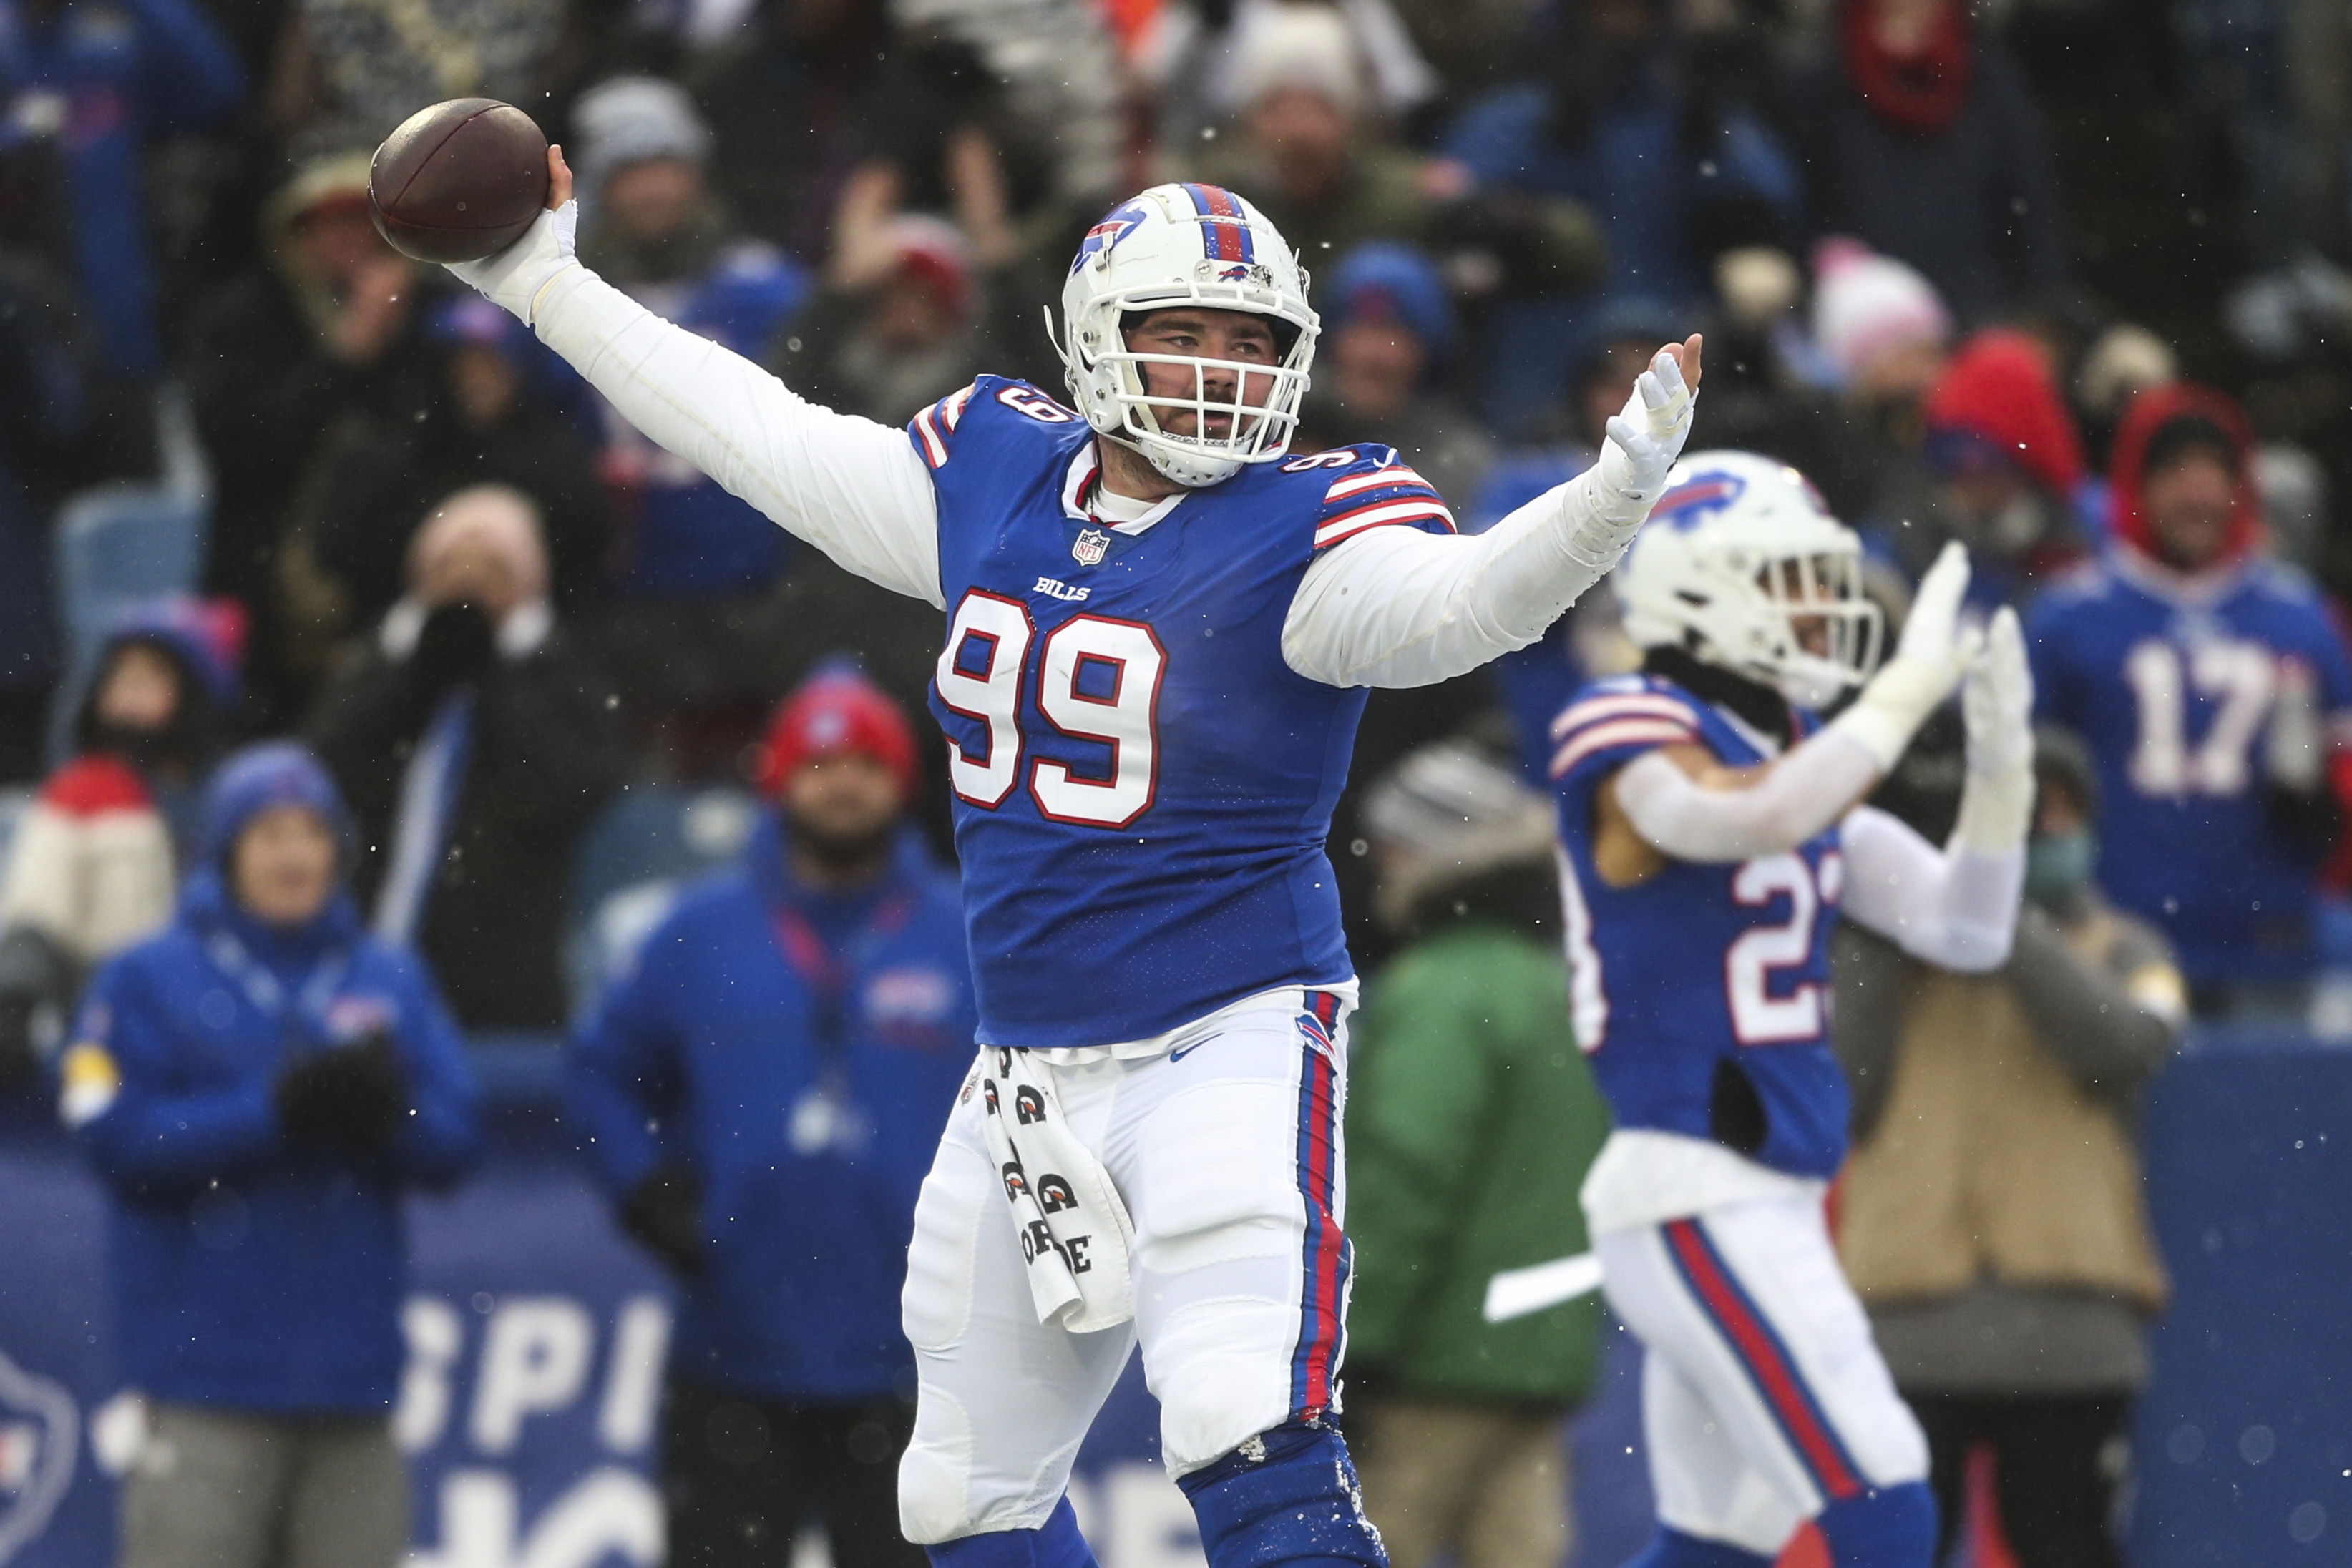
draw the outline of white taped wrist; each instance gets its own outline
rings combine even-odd
[[[1953,681],[1949,672],[1921,661],[1899,656],[1871,679],[1853,706],[1827,727],[1850,737],[1870,753],[1883,774],[1891,772],[1920,725],[1950,691]]]
[[[2029,762],[2023,765],[2010,764],[1994,770],[1969,770],[1950,842],[1990,856],[2019,852],[2029,831],[2035,791],[2034,775]]]

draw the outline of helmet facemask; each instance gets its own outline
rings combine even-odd
[[[1717,655],[1742,672],[1775,686],[1790,702],[1807,708],[1822,707],[1849,687],[1858,685],[1876,668],[1883,639],[1883,622],[1878,606],[1863,593],[1859,546],[1847,545],[1758,559],[1749,570],[1754,601],[1738,621],[1745,632],[1744,646],[1719,648]],[[1724,564],[1737,572],[1744,564],[1735,550]]]
[[[1307,388],[1319,322],[1306,299],[1307,277],[1264,220],[1235,200],[1229,213],[1198,212],[1160,186],[1115,213],[1103,228],[1165,225],[1082,251],[1065,293],[1064,331],[1055,337],[1073,395],[1096,431],[1140,453],[1163,476],[1192,488],[1221,482],[1247,465],[1286,455]],[[1266,319],[1279,352],[1273,362],[1252,362],[1130,349],[1125,330],[1131,321],[1158,312],[1183,308],[1250,314]],[[1213,253],[1248,255],[1232,235],[1249,224],[1257,260],[1227,259]],[[1148,389],[1147,373],[1176,369],[1175,385],[1159,393]],[[1184,423],[1192,432],[1180,434],[1169,426]]]

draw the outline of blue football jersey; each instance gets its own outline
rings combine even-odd
[[[2253,562],[2217,580],[2184,582],[2122,551],[2056,586],[2032,611],[2026,627],[2036,686],[2037,718],[2074,730],[2092,752],[2101,789],[2099,880],[2114,901],[2168,932],[2187,977],[2198,983],[2288,979],[2309,972],[2316,866],[2273,826],[2265,808],[2265,742],[2280,693],[2293,678],[2310,683],[2329,737],[2339,741],[2352,729],[2352,664],[2320,596],[2297,572],[2272,562]]]
[[[1565,920],[1575,1031],[1620,1125],[1709,1138],[1718,1134],[1712,1113],[1721,1063],[1733,1063],[1751,1084],[1763,1114],[1761,1143],[1740,1151],[1776,1169],[1824,1179],[1834,1175],[1845,1153],[1850,1096],[1827,1040],[1832,990],[1827,943],[1842,891],[1843,864],[1835,825],[1794,850],[1729,864],[1675,862],[1633,887],[1613,887],[1598,876],[1593,860],[1596,790],[1627,763],[1657,747],[1698,744],[1734,768],[1768,761],[1768,754],[1723,713],[1666,679],[1634,674],[1588,684],[1554,723],[1552,775],[1558,789]]]
[[[1245,467],[1227,481],[1173,498],[1144,523],[1114,525],[1091,514],[1093,434],[1081,417],[1025,383],[988,376],[918,414],[908,434],[934,476],[947,635],[929,700],[950,742],[955,822],[983,1043],[1046,1048],[1148,1039],[1253,993],[1286,984],[1331,985],[1351,975],[1325,840],[1367,694],[1305,679],[1285,663],[1280,634],[1297,586],[1318,552],[1369,528],[1399,525],[1448,532],[1453,524],[1435,492],[1386,447],[1350,448]]]

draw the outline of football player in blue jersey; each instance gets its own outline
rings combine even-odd
[[[947,735],[982,1049],[952,1113],[915,1217],[902,1317],[919,1361],[919,1416],[899,1479],[902,1526],[944,1568],[1079,1568],[1092,1561],[1064,1493],[1077,1446],[1136,1345],[1162,1410],[1165,1460],[1192,1503],[1213,1568],[1382,1563],[1335,1427],[1349,1273],[1339,1117],[1354,981],[1324,842],[1368,687],[1436,683],[1534,641],[1622,554],[1688,434],[1701,343],[1667,345],[1640,376],[1596,465],[1474,537],[1457,536],[1442,497],[1386,446],[1288,453],[1318,330],[1304,272],[1276,230],[1244,199],[1213,186],[1162,184],[1120,205],[1089,232],[1070,267],[1057,333],[1075,408],[1024,383],[986,376],[894,429],[809,405],[761,369],[654,316],[576,263],[562,158],[551,154],[553,210],[509,250],[458,274],[520,317],[646,434],[850,570],[945,612],[932,705]]]
[[[1849,1094],[1828,1042],[1828,931],[1840,908],[1930,963],[1982,971],[2005,961],[2018,905],[2032,792],[2031,683],[2016,616],[2001,610],[1985,632],[1961,625],[1967,555],[1951,545],[1921,581],[1894,657],[1875,672],[1879,612],[1860,595],[1861,546],[1794,470],[1751,454],[1709,451],[1683,460],[1615,580],[1628,635],[1645,651],[1642,673],[1588,685],[1553,724],[1574,1027],[1618,1122],[1581,1192],[1611,1306],[1646,1344],[1643,1412],[1660,1527],[1637,1568],[1763,1568],[1805,1520],[1815,1521],[1839,1568],[1929,1568],[1936,1535],[1925,1438],[1895,1389],[1831,1246],[1822,1203],[1846,1148]],[[1968,778],[1957,827],[1941,851],[1862,800],[1956,685],[1964,687]],[[1811,710],[1859,683],[1854,701],[1825,727]]]
[[[2029,625],[2041,716],[2076,732],[2093,753],[2101,793],[2099,880],[2116,904],[2161,928],[2175,945],[2198,1011],[2301,1019],[2316,956],[2313,931],[2318,866],[2340,828],[2352,787],[2352,658],[2324,595],[2293,566],[2263,557],[2252,436],[2240,411],[2221,393],[2189,382],[2144,391],[2127,407],[2114,441],[2110,517],[2116,541],[2101,560],[2052,589],[2030,612]]]

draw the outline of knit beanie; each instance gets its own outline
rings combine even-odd
[[[1413,246],[1390,242],[1372,242],[1355,246],[1341,258],[1327,288],[1326,331],[1330,334],[1357,320],[1392,322],[1413,333],[1431,363],[1443,361],[1453,348],[1454,310],[1444,283],[1433,261]]]
[[[685,90],[673,82],[648,76],[624,76],[607,79],[583,93],[572,110],[572,120],[580,145],[579,177],[583,192],[593,197],[613,172],[627,164],[660,157],[674,157],[699,165],[709,151],[710,132]]]
[[[1852,380],[1868,362],[1890,350],[1917,341],[1944,342],[1952,335],[1952,319],[1931,283],[1913,267],[1847,238],[1823,240],[1813,256],[1816,279],[1812,316],[1813,334],[1822,354],[1842,379]]]
[[[2028,475],[2044,489],[2061,497],[2070,497],[2085,475],[2085,462],[2078,434],[2042,345],[2021,332],[1997,329],[1977,333],[1959,350],[1930,392],[1923,411],[1932,446],[1940,435],[1962,436]]]
[[[256,744],[233,754],[221,764],[207,792],[207,860],[222,867],[240,834],[257,815],[282,805],[309,809],[327,823],[338,841],[348,846],[351,841],[351,821],[341,795],[325,768],[307,747],[289,740]]]
[[[1228,89],[1230,100],[1244,110],[1279,89],[1302,88],[1322,95],[1341,110],[1352,114],[1362,106],[1366,87],[1353,34],[1338,8],[1321,4],[1283,4],[1251,13],[1237,26]]]
[[[898,703],[855,668],[844,665],[824,669],[798,686],[774,711],[761,751],[757,784],[763,794],[775,798],[800,766],[836,751],[857,751],[883,764],[896,779],[902,800],[911,796],[918,781],[914,736]]]
[[[1368,836],[1384,851],[1376,911],[1391,925],[1403,925],[1415,904],[1431,893],[1510,865],[1545,862],[1555,841],[1550,804],[1507,769],[1462,741],[1443,741],[1416,750],[1381,776],[1366,797],[1362,819]]]

